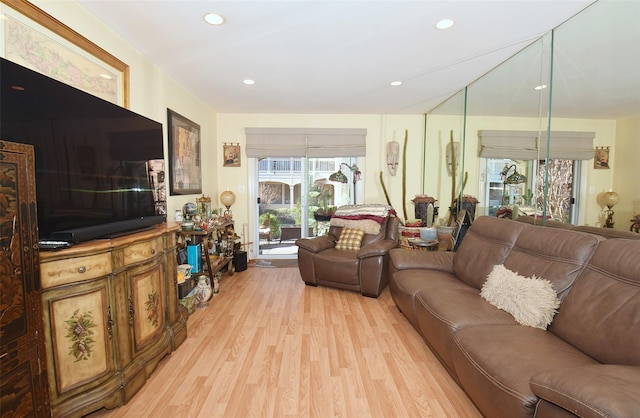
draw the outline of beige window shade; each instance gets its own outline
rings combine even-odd
[[[510,131],[480,130],[478,134],[479,140],[479,156],[485,158],[506,158],[526,160],[545,159],[547,150],[547,133],[532,131]],[[593,158],[593,140],[595,136],[594,132],[551,131],[549,158],[557,159],[584,160]]]
[[[366,139],[367,129],[310,129],[307,138],[307,157],[358,157],[365,156],[366,150]]]
[[[245,128],[246,140],[246,151],[247,157],[253,158],[272,157],[304,157],[306,153],[306,133],[301,129],[271,128]]]
[[[538,159],[537,141],[538,132],[528,131],[484,130],[479,130],[478,135],[479,139],[478,143],[479,149],[479,156],[485,158],[504,158],[526,160],[534,160]]]
[[[551,131],[550,146],[550,158],[558,159],[579,160],[587,160],[594,157],[594,150],[593,141],[595,137],[595,132],[580,132],[558,131]],[[546,132],[544,132],[540,142],[540,159],[546,156],[547,143],[546,138]]]
[[[366,150],[366,129],[354,128],[347,128],[343,129],[335,128],[245,128],[247,157],[261,158],[266,157],[281,157],[285,156],[296,157],[352,157],[365,156]]]

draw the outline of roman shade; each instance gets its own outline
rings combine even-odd
[[[505,158],[526,160],[546,159],[547,147],[547,132],[526,131],[490,130],[478,130],[478,156],[485,158]],[[595,132],[551,131],[550,141],[549,158],[557,159],[584,160],[593,158],[593,140],[595,136]]]
[[[259,158],[270,157],[354,157],[365,156],[366,148],[366,139],[367,129],[361,128],[245,128],[247,157]]]

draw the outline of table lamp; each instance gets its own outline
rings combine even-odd
[[[618,193],[611,190],[609,192],[605,192],[598,196],[598,202],[601,206],[605,206],[608,208],[603,212],[606,214],[606,218],[604,228],[614,228],[614,223],[613,219],[614,211],[611,209],[618,203],[619,197]]]
[[[236,198],[235,194],[231,191],[228,190],[221,193],[220,198],[221,203],[226,207],[226,209],[223,215],[226,217],[231,218],[233,217],[232,212],[230,208],[235,202]]]

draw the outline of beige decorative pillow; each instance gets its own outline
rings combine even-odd
[[[560,303],[552,284],[547,280],[534,277],[525,277],[506,268],[502,265],[495,265],[483,286],[480,293],[483,298],[493,305],[511,314],[517,322],[523,325],[544,329],[551,323]]]
[[[365,231],[361,229],[343,228],[340,235],[338,242],[336,244],[335,248],[339,250],[359,250],[361,247],[361,243],[365,233]]]

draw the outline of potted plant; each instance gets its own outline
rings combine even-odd
[[[337,208],[334,206],[330,206],[334,193],[334,186],[326,183],[326,179],[321,179],[315,181],[309,193],[310,197],[316,198],[319,207],[314,213],[314,219],[317,221],[329,221]]]

